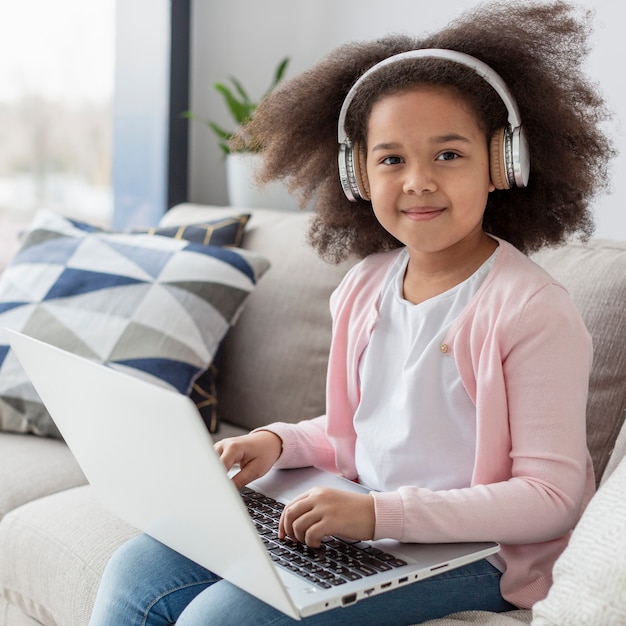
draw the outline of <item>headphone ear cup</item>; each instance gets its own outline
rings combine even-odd
[[[366,163],[367,155],[365,147],[363,146],[361,142],[355,142],[354,149],[354,168],[355,180],[361,199],[368,201],[371,200],[369,181],[367,175]]]
[[[491,181],[497,189],[509,189],[510,185],[508,179],[506,164],[505,129],[501,128],[494,133],[491,139],[489,148],[490,166],[490,173]]]

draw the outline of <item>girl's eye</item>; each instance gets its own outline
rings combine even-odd
[[[402,158],[395,156],[389,156],[382,159],[381,163],[387,165],[394,165],[398,164],[402,162]]]
[[[455,152],[453,151],[447,151],[442,153],[437,157],[437,160],[443,161],[447,161],[454,160],[460,156]]]

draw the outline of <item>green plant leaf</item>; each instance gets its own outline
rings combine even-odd
[[[276,86],[280,83],[283,78],[285,72],[290,61],[290,57],[285,57],[279,64],[275,72],[273,80],[270,86],[265,93],[264,97],[270,94]]]
[[[231,76],[229,79],[234,86],[238,94],[240,95],[242,104],[253,105],[253,103],[250,98],[247,92],[240,82],[236,78]]]
[[[233,118],[234,118],[238,125],[244,124],[249,118],[251,113],[254,109],[254,105],[249,103],[239,101],[233,94],[229,87],[221,83],[215,83],[214,88],[221,93]]]
[[[273,84],[274,88],[283,78],[285,72],[290,61],[290,57],[285,57],[281,62],[276,70]]]
[[[208,121],[207,124],[214,132],[219,138],[228,141],[232,136],[232,132],[227,131],[218,125],[214,122]]]
[[[250,120],[253,115],[258,103],[251,100],[248,93],[239,80],[231,76],[229,80],[232,86],[219,82],[213,84],[213,88],[221,94],[229,112],[238,127],[242,127]],[[231,150],[228,143],[233,136],[235,131],[228,131],[212,121],[203,121],[216,134],[219,146],[224,154],[229,154]],[[290,61],[290,57],[285,57],[276,68],[272,82],[263,97],[267,96],[283,78],[288,65]],[[191,120],[198,120],[197,116],[191,111],[182,112],[182,117]],[[256,145],[251,142],[249,150],[254,150]]]

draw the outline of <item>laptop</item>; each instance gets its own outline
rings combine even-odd
[[[367,493],[365,487],[316,468],[273,470],[240,491],[235,486],[213,448],[213,441],[193,402],[187,396],[121,372],[14,331],[6,330],[10,343],[51,416],[105,508],[132,525],[295,619],[362,601],[373,596],[492,555],[500,549],[497,543],[409,544],[388,540],[364,542],[341,538],[328,538],[318,551],[288,540],[279,541],[270,518],[295,496],[316,485]]]

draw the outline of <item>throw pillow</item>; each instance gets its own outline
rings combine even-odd
[[[227,246],[241,246],[245,227],[250,218],[250,214],[240,214],[202,223],[198,223],[153,227],[144,231],[140,230],[134,231],[182,239],[206,245]],[[211,433],[216,433],[219,429],[217,391],[216,380],[219,373],[219,369],[216,364],[219,356],[219,351],[209,368],[198,377],[193,386],[190,396],[195,403],[205,424]]]
[[[620,626],[625,623],[626,611],[626,501],[626,460],[624,458],[592,499],[573,532],[568,546],[554,566],[554,581],[547,597],[533,607],[533,626],[545,626],[557,624],[561,626]]]
[[[25,234],[19,251],[0,279],[0,430],[54,436],[59,434],[7,342],[3,328],[12,328],[118,369],[190,395],[198,378],[210,368],[221,341],[238,317],[257,281],[270,266],[265,257],[237,248],[224,248],[156,234],[109,232],[65,218],[48,211],[41,211]],[[51,372],[63,385],[60,372]]]
[[[181,225],[155,227],[144,230],[137,230],[132,232],[171,237],[205,245],[224,246],[232,246],[239,247],[242,241],[245,227],[250,218],[250,214],[242,214],[207,222]]]
[[[245,227],[250,218],[250,214],[239,214],[197,223],[162,226],[145,229],[137,229],[132,232],[165,236],[189,241],[206,245],[225,246],[241,246]],[[210,367],[198,377],[194,384],[190,397],[196,404],[202,418],[211,433],[217,432],[219,423],[218,418],[216,378],[219,373],[214,361]],[[104,232],[104,230],[96,226],[75,220],[70,220],[76,227],[89,232]]]

